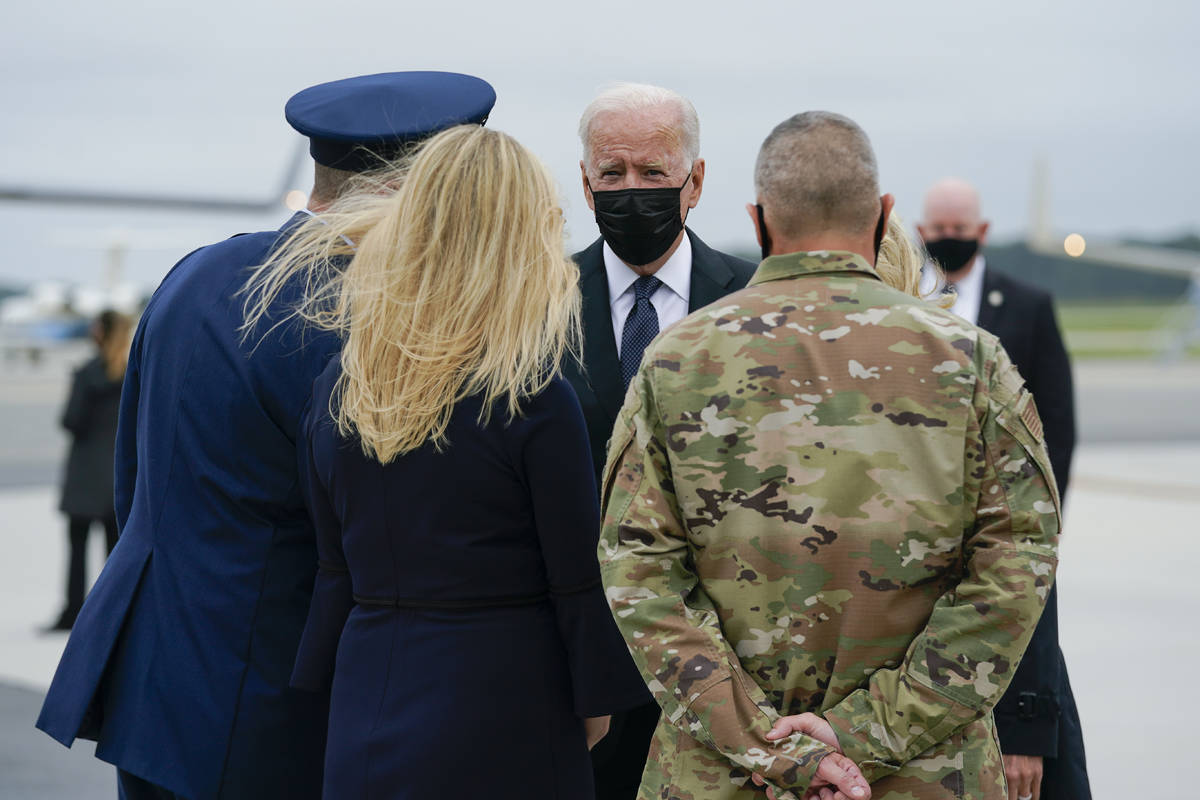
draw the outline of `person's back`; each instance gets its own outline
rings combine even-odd
[[[503,133],[464,126],[436,135],[413,155],[402,178],[380,180],[398,189],[332,208],[325,223],[309,223],[282,259],[306,271],[344,236],[359,243],[330,293],[307,298],[299,313],[319,325],[345,332],[345,347],[315,383],[305,424],[302,481],[316,527],[320,567],[292,685],[320,691],[332,682],[324,796],[423,800],[443,794],[449,777],[468,762],[490,798],[589,798],[592,784],[588,748],[608,725],[608,714],[639,701],[645,690],[626,666],[626,651],[604,601],[595,554],[599,511],[584,418],[573,389],[555,370],[577,338],[579,300],[575,268],[562,251],[562,217],[550,174],[527,150]],[[496,732],[481,752],[461,754],[462,731]]]
[[[117,476],[117,510],[122,536],[80,619],[92,635],[70,644],[63,663],[83,660],[88,678],[60,669],[38,725],[61,740],[79,735],[98,738],[97,755],[146,780],[200,796],[246,796],[283,787],[303,795],[319,776],[318,758],[324,744],[325,699],[285,688],[306,610],[305,596],[315,573],[315,546],[296,480],[294,441],[308,383],[338,346],[336,337],[284,326],[259,342],[241,342],[242,300],[237,294],[246,278],[245,266],[262,263],[280,233],[264,232],[234,238],[192,253],[171,271],[146,309],[134,340],[124,392],[118,462],[133,470]],[[77,693],[80,700],[96,691],[101,712],[94,721],[58,711]],[[301,766],[271,769],[279,757],[307,752]],[[256,777],[223,791],[223,773]],[[251,742],[259,764],[237,764]],[[259,742],[264,725],[286,734]],[[174,732],[206,729],[212,736],[184,737]],[[258,615],[273,622],[269,628],[256,625]],[[86,647],[89,652],[73,654],[71,645]],[[106,663],[112,679],[100,682]],[[238,704],[239,696],[253,696],[253,702]],[[191,675],[186,693],[178,683]]]
[[[599,518],[582,414],[572,388],[561,377],[524,403],[516,420],[497,407],[487,423],[480,424],[481,397],[472,395],[456,403],[445,432],[448,445],[441,452],[430,442],[384,465],[363,453],[359,442],[341,436],[326,410],[342,368],[335,359],[316,383],[305,432],[311,446],[307,476],[319,537],[342,548],[337,556],[323,546],[322,570],[344,570],[354,590],[313,604],[322,619],[334,622],[305,637],[293,683],[314,690],[332,684],[325,783],[327,797],[364,795],[420,800],[438,795],[464,756],[453,747],[463,729],[504,731],[504,736],[469,757],[472,768],[492,782],[489,797],[589,798],[590,764],[582,719],[635,703],[643,689],[622,670],[624,649],[607,615],[593,554]]]
[[[861,259],[833,252],[826,256],[782,256],[765,261],[752,285],[684,320],[653,344],[646,357],[646,380],[654,385],[655,415],[665,421],[675,501],[687,530],[696,577],[721,614],[721,628],[739,658],[741,671],[782,715],[829,711],[847,698],[876,669],[899,666],[940,597],[961,581],[968,548],[989,546],[964,534],[987,523],[975,513],[981,498],[1004,491],[1004,480],[982,480],[982,425],[1014,399],[1021,381],[992,337],[949,313],[883,285]],[[878,795],[961,778],[967,761],[973,766],[972,786],[1002,782],[1002,766],[992,757],[992,719],[983,717],[873,788]],[[711,755],[660,735],[647,770],[666,776],[717,767]],[[967,695],[986,690],[966,682],[954,660],[926,666],[930,680]],[[991,640],[983,639],[969,656],[979,663],[991,658]],[[1034,440],[1021,418],[1007,418],[1019,436]],[[998,455],[1013,467],[1034,468],[1026,458]],[[981,466],[964,474],[964,462]]]

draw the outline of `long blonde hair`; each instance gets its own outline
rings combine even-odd
[[[909,295],[928,300],[943,307],[948,307],[953,304],[954,296],[941,293],[945,285],[944,276],[937,265],[929,261],[923,247],[909,233],[903,221],[896,212],[889,214],[886,234],[881,243],[875,270],[886,284]],[[922,269],[933,269],[935,277],[933,290],[927,295],[921,291]]]
[[[436,135],[394,171],[368,177],[375,191],[352,191],[319,216],[304,222],[249,281],[245,331],[277,317],[272,305],[288,283],[302,280],[306,295],[293,313],[321,328],[343,335],[342,370],[329,408],[343,436],[357,435],[366,454],[385,464],[431,440],[440,450],[455,403],[471,394],[482,395],[481,423],[486,422],[494,405],[503,401],[510,417],[520,414],[520,401],[546,388],[565,356],[578,353],[580,303],[577,268],[566,258],[562,214],[552,176],[542,163],[511,136],[478,126],[460,126]]]

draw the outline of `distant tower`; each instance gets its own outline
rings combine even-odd
[[[127,233],[117,232],[109,245],[107,251],[107,262],[103,289],[107,292],[113,292],[124,281],[124,270],[125,260],[130,248],[130,244]]]
[[[1028,241],[1032,248],[1053,246],[1053,234],[1050,217],[1049,177],[1047,160],[1044,155],[1038,153],[1033,162],[1031,201],[1030,208],[1031,212]]]

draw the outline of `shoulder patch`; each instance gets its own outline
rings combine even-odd
[[[1020,413],[1020,418],[1030,432],[1034,437],[1036,441],[1040,443],[1044,441],[1044,431],[1042,423],[1036,409],[1036,405],[1032,396],[1030,393],[1026,393],[1026,398]]]

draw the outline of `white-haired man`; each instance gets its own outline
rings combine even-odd
[[[585,109],[578,128],[584,151],[580,166],[585,197],[596,218],[602,237],[574,257],[581,274],[584,338],[583,365],[569,364],[565,370],[581,401],[588,427],[598,486],[606,448],[630,378],[636,371],[645,347],[657,333],[694,311],[746,285],[756,265],[708,247],[684,224],[688,213],[700,200],[705,174],[705,161],[699,157],[699,120],[691,102],[666,88],[639,84],[618,84],[602,92]],[[647,691],[643,705],[614,716],[609,735],[592,750],[597,800],[632,800],[636,793],[660,710]],[[627,668],[637,671],[631,659]]]

